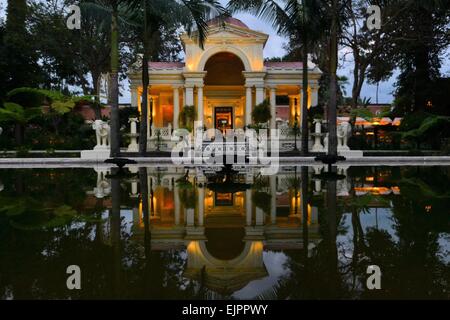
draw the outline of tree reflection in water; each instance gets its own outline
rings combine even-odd
[[[56,169],[0,170],[0,179],[3,189],[0,193],[0,294],[3,299],[12,298],[73,298],[146,298],[150,299],[221,298],[301,299],[348,298],[448,298],[450,273],[449,266],[449,220],[450,194],[447,188],[450,172],[449,167],[353,167],[348,169],[343,180],[318,182],[312,167],[284,168],[276,177],[262,177],[256,169],[241,168],[221,186],[214,169],[154,168],[134,168],[139,180],[111,172],[109,168],[85,169]],[[382,291],[368,291],[365,286],[367,265],[378,264],[382,271]],[[66,287],[66,267],[72,264],[80,265],[82,272],[82,291],[69,291]],[[179,181],[181,176],[191,185],[190,189],[183,188]],[[137,189],[132,183],[139,185],[139,197],[134,196]],[[226,254],[227,245],[235,248]],[[208,189],[208,181],[214,181],[214,185]],[[347,169],[338,167],[340,175]],[[213,250],[225,250],[222,255]]]

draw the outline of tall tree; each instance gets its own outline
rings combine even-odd
[[[392,23],[387,19],[391,14],[391,8],[388,1],[358,0],[352,0],[347,2],[346,18],[348,24],[343,28],[342,37],[342,44],[351,50],[353,61],[353,78],[351,107],[357,109],[362,88],[366,79],[370,75],[375,76],[375,81],[379,81],[389,76],[394,67],[391,63],[387,69],[386,60],[379,59],[380,55],[385,51],[387,46],[391,45],[389,39],[386,35],[390,30]],[[367,7],[373,4],[376,4],[382,7],[382,19],[383,23],[382,28],[369,30],[367,26]],[[381,67],[376,66],[381,65]]]
[[[328,154],[331,156],[337,156],[337,85],[337,75],[336,75],[338,63],[338,34],[339,30],[338,23],[338,15],[339,13],[338,0],[332,0],[330,10],[331,24],[329,50],[329,65],[330,77],[329,92],[330,90],[328,109],[327,116],[328,114],[328,129],[329,133],[328,138]]]
[[[303,63],[303,69],[302,92],[303,100],[301,114],[302,155],[308,155],[308,110],[307,106],[308,102],[308,56],[310,52],[310,47],[321,38],[324,32],[323,28],[325,25],[322,1],[310,0],[285,0],[281,1],[269,0],[256,0],[252,1],[242,0],[231,0],[228,5],[231,12],[246,11],[252,13],[271,23],[278,33],[285,36],[297,38],[301,40],[301,55]]]
[[[448,1],[437,0],[427,1],[414,0],[402,1],[393,2],[399,8],[406,8],[394,22],[392,31],[389,35],[392,45],[388,52],[391,59],[400,66],[401,74],[398,80],[396,96],[397,104],[403,112],[418,111],[424,111],[434,95],[435,84],[440,75],[440,70],[443,54],[450,44],[450,36],[448,30],[450,22],[450,5]]]
[[[41,77],[41,73],[37,61],[37,56],[29,33],[27,29],[27,25],[29,14],[29,10],[26,0],[9,0],[6,13],[6,22],[4,30],[1,53],[1,58],[2,62],[0,66],[2,68],[1,91],[5,93],[15,88],[28,86],[29,87],[36,86],[40,83]]]
[[[111,49],[110,56],[110,76],[109,87],[110,91],[109,98],[109,103],[111,107],[111,117],[110,121],[111,131],[111,152],[110,156],[114,158],[120,156],[120,130],[119,107],[119,69],[120,65],[119,60],[119,38],[120,34],[119,29],[119,19],[130,10],[129,1],[123,0],[94,0],[92,1],[83,2],[83,6],[85,10],[101,15],[104,20],[110,20],[110,44]]]

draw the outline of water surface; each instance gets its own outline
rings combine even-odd
[[[450,257],[450,167],[339,167],[334,180],[323,174],[321,167],[285,167],[275,176],[262,176],[257,168],[242,168],[230,176],[222,174],[219,168],[134,168],[118,173],[107,168],[87,169],[0,169],[0,295],[1,299],[232,299],[396,299],[449,299]],[[70,265],[79,265],[82,273],[82,290],[68,290],[66,268]],[[368,290],[366,286],[368,265],[378,265],[382,272],[381,290]]]

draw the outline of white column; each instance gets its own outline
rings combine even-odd
[[[173,89],[173,124],[172,124],[174,129],[178,129],[179,128],[178,124],[180,107],[179,87],[178,86],[174,86]]]
[[[203,226],[204,222],[204,199],[205,189],[203,188],[198,188],[198,226]]]
[[[140,120],[137,118],[131,118],[129,119],[130,127],[130,138],[131,140],[127,150],[129,152],[138,152],[139,150],[139,146],[137,142],[137,136],[138,138],[137,129],[137,122]]]
[[[316,87],[312,87],[311,90],[311,107],[314,107],[318,105],[318,88]]]
[[[197,118],[201,123],[203,126],[204,118],[203,97],[203,86],[199,85],[198,87],[197,85],[197,114],[198,112]]]
[[[246,126],[251,125],[252,121],[251,113],[252,111],[252,88],[251,86],[247,86],[246,89],[246,99],[245,118],[245,124]]]
[[[272,115],[270,122],[270,129],[275,129],[276,127],[276,88],[274,87],[270,87],[270,105],[271,117]]]
[[[289,96],[289,123],[292,125],[294,122],[294,117],[295,113],[294,108],[294,101],[292,96],[290,94]]]
[[[134,87],[132,87],[131,90],[131,106],[134,107],[138,107],[138,89]]]
[[[276,207],[277,209],[276,202],[276,177],[277,176],[273,175],[269,177],[270,182],[271,196],[271,222],[273,225],[276,221]]]
[[[185,87],[186,92],[186,96],[185,105],[191,106],[194,105],[194,86],[192,85],[186,85],[186,89]]]
[[[174,189],[174,212],[175,218],[174,216],[175,221],[175,225],[179,225],[180,223],[180,202],[179,193],[179,189],[177,184],[175,184]]]
[[[300,88],[300,92],[297,96],[296,94],[297,104],[298,121],[300,127],[302,118],[301,118],[303,107],[303,93],[302,88]]]
[[[246,224],[247,226],[251,226],[252,224],[252,191],[250,190],[246,190]]]
[[[195,220],[195,210],[193,208],[184,209],[186,210],[186,225],[189,226],[194,226]]]
[[[256,91],[255,104],[257,105],[263,102],[264,100],[264,87],[262,86],[258,86],[256,87]]]
[[[153,126],[155,122],[152,113],[151,115],[151,110],[154,110],[155,106],[155,102],[156,98],[151,96],[148,98],[147,109],[147,138],[150,139],[151,131],[150,119],[152,118],[153,120]],[[151,108],[150,104],[154,104],[153,105]]]
[[[258,226],[262,226],[264,223],[264,217],[265,213],[264,212],[261,208],[257,207],[256,206],[255,215],[255,225]]]

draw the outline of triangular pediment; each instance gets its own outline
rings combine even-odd
[[[229,40],[245,41],[258,43],[266,43],[269,36],[267,34],[247,28],[241,27],[226,23],[210,27],[208,31],[207,42],[223,42]],[[186,35],[182,35],[181,39],[186,43],[194,41]]]

